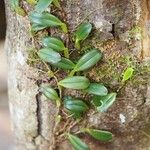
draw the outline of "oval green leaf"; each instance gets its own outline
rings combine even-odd
[[[31,31],[39,31],[46,28],[46,26],[42,25],[44,26],[36,24],[32,24],[32,28]]]
[[[54,64],[59,63],[57,62],[61,61],[61,57],[59,53],[52,50],[53,49],[46,48],[44,48],[38,51],[39,58],[40,57],[43,61],[48,62]]]
[[[84,23],[80,25],[75,33],[75,47],[78,49],[80,49],[80,41],[82,41],[86,39],[90,33],[92,29],[92,25],[89,23]]]
[[[80,25],[75,33],[76,37],[79,41],[81,40],[85,40],[88,36],[90,33],[92,29],[92,27],[91,23],[84,23]]]
[[[48,86],[43,86],[43,88],[42,86],[40,90],[49,100],[56,101],[60,99],[56,91],[52,88]]]
[[[75,150],[90,150],[90,148],[86,145],[88,144],[86,144],[79,138],[78,137],[68,133],[67,136],[69,141],[72,145]]]
[[[81,58],[77,63],[74,69],[76,71],[82,71],[88,69],[96,64],[102,57],[102,55],[100,51],[96,49],[94,49],[90,51],[81,57]]]
[[[66,49],[66,48],[63,42],[60,40],[56,38],[52,37],[47,37],[43,38],[42,42],[45,47],[48,47],[54,50],[58,51],[62,51]]]
[[[75,64],[70,60],[65,58],[61,58],[61,59],[62,60],[57,63],[53,64],[55,66],[59,68],[61,68],[65,70],[72,70],[74,68]]]
[[[60,9],[61,8],[60,4],[58,0],[39,0],[36,6],[35,7],[35,11],[39,12],[40,13],[44,11],[48,8],[51,3],[52,3],[57,7]],[[34,0],[32,0],[32,1],[33,1]]]
[[[104,142],[109,141],[111,140],[113,135],[112,134],[111,132],[101,130],[93,129],[85,129],[85,133],[86,132],[94,138],[96,139]]]
[[[122,82],[124,82],[130,79],[133,75],[134,69],[132,68],[127,68],[123,74],[123,77]]]
[[[67,30],[66,24],[62,23],[62,21],[61,21],[56,17],[54,15],[50,14],[47,12],[40,13],[36,12],[32,12],[29,17],[30,20],[32,24],[32,31],[38,31],[45,28],[50,27],[55,27],[60,26],[62,30],[63,30],[66,34]]]
[[[53,5],[60,9],[61,9],[61,7],[59,1],[60,0],[39,0],[36,6],[35,7],[35,11],[40,12],[40,13],[45,11],[49,6],[52,2],[53,4]],[[34,0],[32,0],[32,1],[33,1]]]
[[[102,96],[104,96],[108,94],[108,90],[107,89],[104,85],[97,83],[91,83],[87,89],[86,88],[86,92],[90,93],[91,94]]]
[[[67,108],[70,112],[75,113],[82,113],[87,111],[88,107],[85,102],[82,102],[84,101],[77,99],[72,98],[74,97],[68,96],[70,97],[65,97],[64,100],[64,104],[65,108]]]
[[[40,13],[46,10],[50,4],[51,4],[53,0],[39,0],[36,6],[35,7],[35,11],[39,12]]]
[[[87,77],[81,76],[75,76],[71,77],[68,77],[62,80],[58,83],[59,85],[67,88],[76,89],[86,89],[89,85],[90,84],[89,79],[85,78]]]
[[[97,110],[101,112],[106,112],[110,106],[114,103],[116,99],[116,95],[118,94],[115,93],[111,93],[107,95],[100,98],[101,106],[97,107]]]

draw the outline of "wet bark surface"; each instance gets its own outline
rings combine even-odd
[[[28,16],[24,17],[19,16],[10,10],[9,1],[6,0],[7,25],[8,23],[7,32],[6,49],[8,56],[9,72],[8,76],[9,98],[10,111],[11,115],[14,134],[17,149],[19,150],[50,149],[54,141],[54,137],[53,130],[55,122],[55,114],[57,110],[54,104],[44,100],[46,99],[39,93],[39,77],[38,70],[28,65],[27,62],[28,55],[27,48],[32,46],[31,35],[30,37],[29,30],[30,24],[28,18]],[[81,0],[72,1],[74,0],[62,1],[62,6],[66,14],[66,21],[69,25],[70,30],[74,30],[75,28],[81,21],[86,20],[90,21],[95,26],[94,34],[90,42],[96,47],[102,49],[106,58],[114,54],[119,55],[132,54],[136,56],[141,60],[142,59],[149,58],[149,48],[144,47],[150,45],[148,33],[149,29],[149,8],[148,1],[133,0]],[[150,111],[150,92],[149,81],[146,81],[146,83],[137,85],[136,86],[131,83],[127,84],[120,92],[116,103],[105,113],[88,114],[88,122],[90,126],[111,131],[115,135],[112,141],[108,143],[103,143],[93,140],[87,136],[80,135],[90,146],[92,150],[140,150],[149,150],[150,145],[149,141]],[[144,22],[139,25],[145,36],[141,39],[131,39],[129,33],[132,28],[140,22]],[[65,141],[64,141],[58,145],[57,149],[63,150],[71,150],[70,145]],[[98,76],[94,75],[89,71],[88,75],[91,80],[97,81]],[[112,41],[105,48],[100,44],[108,41]],[[77,93],[69,90],[68,94],[77,95]],[[112,89],[116,87],[115,83]],[[100,82],[102,79],[98,79]]]

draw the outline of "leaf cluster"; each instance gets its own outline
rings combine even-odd
[[[91,82],[86,76],[76,75],[75,74],[77,71],[79,75],[81,72],[89,69],[96,65],[102,58],[102,54],[100,50],[95,48],[92,48],[75,62],[70,59],[70,51],[61,38],[47,36],[42,39],[42,48],[38,51],[38,55],[41,60],[45,63],[49,63],[51,65],[55,68],[59,68],[65,71],[70,72],[67,77],[59,81],[51,70],[47,73],[51,73],[55,79],[58,86],[54,88],[50,86],[41,86],[40,90],[46,98],[56,103],[57,107],[63,106],[67,112],[71,113],[74,118],[81,118],[89,110],[91,105],[94,105],[98,112],[106,112],[109,108],[114,102],[116,98],[116,93],[108,93],[108,89],[101,83],[95,83]],[[30,14],[29,18],[31,23],[31,27],[32,31],[37,32],[44,29],[51,27],[59,27],[64,33],[68,33],[67,25],[63,22],[57,17],[46,11],[49,6],[53,4],[56,8],[62,9],[58,0],[39,0],[36,4],[34,0],[29,2],[34,2],[35,6],[35,10]],[[72,33],[74,36],[74,46],[76,50],[80,50],[82,42],[89,36],[92,30],[92,24],[88,22],[89,23],[84,23],[80,24],[76,31]],[[87,94],[91,96],[90,104],[85,102],[85,100],[76,98],[75,97],[67,96],[62,97],[61,92],[62,94],[62,88],[68,88],[77,90],[81,90]],[[87,133],[91,136],[97,140],[100,140],[104,142],[112,139],[112,133],[105,131],[94,129],[86,128],[81,131]],[[67,137],[68,139],[73,146],[75,150],[88,150],[90,149],[81,139],[74,135],[68,132]],[[128,68],[125,72],[123,78],[123,83],[127,80],[132,77],[133,72],[133,68]],[[23,13],[23,12],[19,5],[19,0],[12,0],[12,7],[15,11],[19,11]]]

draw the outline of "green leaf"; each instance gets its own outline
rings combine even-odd
[[[80,41],[82,41],[86,39],[90,33],[92,29],[92,25],[89,23],[84,23],[82,24],[81,24],[75,33],[75,47],[78,49],[80,49]]]
[[[72,70],[74,68],[75,64],[70,60],[65,58],[61,58],[61,62],[60,60],[59,62],[54,64],[54,66],[59,67],[57,68],[61,68],[67,70]]]
[[[94,138],[101,141],[105,142],[111,140],[113,135],[112,134],[111,132],[99,130],[93,129],[85,129],[85,133],[86,132],[92,136]]]
[[[97,107],[97,110],[101,112],[106,112],[111,105],[113,104],[116,99],[116,93],[111,93],[107,95],[100,98],[101,106]]]
[[[78,99],[74,99],[74,98],[70,96],[66,96],[64,99],[64,104],[65,108],[67,108],[70,112],[75,113],[82,113],[87,111],[88,107],[83,101]]]
[[[97,83],[91,83],[90,86],[86,89],[86,93],[87,92],[91,94],[102,96],[104,96],[108,94],[108,90],[107,89],[104,85]]]
[[[102,55],[100,51],[96,49],[94,49],[90,51],[81,57],[81,58],[77,63],[74,69],[76,71],[82,71],[88,69],[96,64],[102,57]]]
[[[78,137],[68,133],[67,136],[68,134],[68,139],[72,145],[75,150],[90,150],[90,148],[79,138]]]
[[[24,17],[25,15],[26,17],[26,14],[24,10],[25,9],[20,8],[22,7],[17,7],[16,9],[15,7],[15,12],[19,15]]]
[[[59,1],[60,0],[53,0],[53,4],[58,8],[61,9],[61,7]]]
[[[81,40],[85,40],[88,36],[92,29],[92,27],[91,23],[84,23],[80,25],[75,33],[76,37],[79,41]]]
[[[123,74],[123,77],[122,82],[124,82],[130,79],[133,75],[134,69],[132,68],[127,68]]]
[[[46,47],[48,47],[54,50],[59,51],[64,51],[66,48],[63,42],[60,40],[56,38],[52,37],[45,37],[42,41],[43,45]]]
[[[32,31],[39,31],[46,28],[45,26],[34,24],[32,24],[31,32]]]
[[[52,27],[56,27],[60,26],[63,31],[63,32],[67,33],[67,29],[66,24],[61,22],[58,18],[53,15],[46,12],[41,13],[33,12],[32,12],[29,17],[32,24],[32,29],[33,31],[37,31],[41,30],[45,28]]]
[[[56,101],[60,99],[56,91],[52,88],[48,86],[44,86],[41,88],[41,92],[50,100]]]
[[[37,0],[26,0],[29,4],[33,5],[37,4]]]
[[[89,85],[90,84],[89,79],[85,78],[87,77],[81,76],[75,76],[71,77],[68,77],[64,79],[59,82],[59,85],[67,88],[76,89],[86,89]]]
[[[59,62],[60,60],[61,62],[61,57],[59,53],[52,50],[53,49],[46,48],[42,48],[44,49],[39,50],[38,54],[41,59],[46,62],[48,62],[54,64]]]
[[[100,100],[101,100],[102,97],[100,96],[93,96],[92,100],[92,104],[96,107],[102,106],[100,105],[102,104]]]
[[[26,14],[24,10],[19,6],[19,0],[11,0],[11,7],[18,15],[25,16]]]
[[[12,9],[16,10],[14,9],[18,7],[19,7],[19,0],[11,0],[11,5]]]
[[[50,4],[51,4],[53,0],[39,0],[36,6],[35,7],[35,11],[39,12],[40,13],[46,10]]]

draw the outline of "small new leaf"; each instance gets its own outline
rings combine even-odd
[[[84,23],[80,25],[75,33],[75,47],[78,49],[80,49],[80,41],[82,41],[86,39],[90,33],[92,29],[92,25],[89,23]]]
[[[53,4],[58,8],[61,9],[60,3],[59,0],[53,0]]]
[[[42,48],[44,49],[39,50],[38,54],[41,59],[46,62],[48,62],[52,64],[55,64],[59,62],[60,60],[61,62],[61,57],[59,53],[52,50],[53,49],[46,48]]]
[[[111,93],[105,96],[101,97],[100,98],[101,106],[97,107],[97,110],[101,112],[106,112],[111,105],[113,104],[116,99],[116,93]]]
[[[127,68],[123,74],[123,77],[122,82],[124,82],[130,79],[133,75],[134,69],[132,68]]]
[[[48,86],[43,86],[45,87],[42,87],[40,91],[46,96],[49,100],[56,101],[60,99],[56,91],[52,88]]]
[[[39,0],[36,6],[35,7],[35,11],[39,12],[40,13],[46,10],[50,4],[51,4],[53,0]]]
[[[75,150],[90,150],[90,149],[87,144],[84,143],[81,139],[76,136],[69,133],[67,135],[69,141],[72,145]]]
[[[67,88],[76,89],[86,89],[89,85],[90,84],[89,79],[85,78],[87,77],[81,76],[75,76],[71,77],[68,77],[62,80],[58,83],[59,85]]]
[[[40,13],[34,12],[33,11],[29,17],[32,24],[32,31],[37,31],[50,27],[62,27],[60,28],[64,31],[63,32],[67,33],[67,28],[66,24],[61,21],[56,17],[54,15],[50,14],[47,12]]]
[[[85,103],[86,102],[82,102],[84,101],[77,99],[72,98],[74,97],[68,96],[64,98],[64,104],[65,108],[67,108],[70,112],[75,113],[80,113],[80,114],[87,111],[88,107]]]
[[[108,90],[107,89],[104,85],[97,83],[91,83],[87,89],[86,88],[86,92],[88,92],[90,94],[99,95],[100,96],[104,96],[108,94]]]
[[[61,58],[61,59],[62,60],[57,63],[53,64],[55,66],[59,68],[61,68],[65,70],[72,70],[74,68],[75,64],[70,60],[65,58]]]
[[[100,51],[96,49],[93,49],[81,57],[79,61],[77,63],[74,69],[76,71],[81,71],[86,70],[90,68],[96,64],[102,57],[102,55]]]
[[[93,129],[85,129],[85,133],[86,132],[94,138],[101,141],[106,142],[111,140],[113,135],[112,134],[111,132],[101,130]]]

